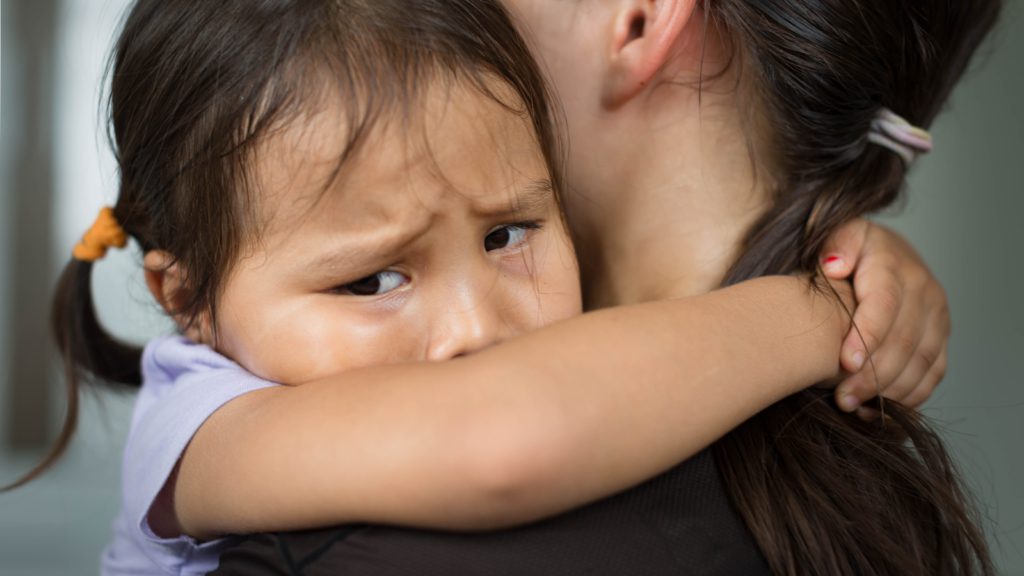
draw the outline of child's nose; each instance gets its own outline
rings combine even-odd
[[[456,302],[452,302],[436,311],[437,319],[431,332],[431,340],[428,352],[428,361],[445,360],[478,351],[497,343],[504,338],[504,328],[507,323],[502,319],[497,294],[482,295],[472,292],[466,294]]]

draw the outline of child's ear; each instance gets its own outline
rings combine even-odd
[[[698,0],[625,0],[614,19],[610,62],[603,88],[602,101],[607,108],[616,108],[628,102],[650,84],[670,60],[696,10]]]
[[[145,280],[150,292],[167,314],[171,317],[186,336],[194,341],[213,346],[211,324],[207,314],[203,313],[190,322],[181,315],[183,289],[186,280],[183,269],[172,255],[164,251],[154,250],[146,253],[143,261]]]

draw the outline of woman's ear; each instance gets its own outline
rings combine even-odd
[[[622,8],[615,16],[609,67],[603,88],[602,100],[605,107],[616,108],[626,103],[642,91],[669,62],[696,10],[698,0],[627,0],[622,2]]]
[[[185,285],[184,271],[171,254],[164,251],[154,250],[146,253],[143,262],[145,281],[150,292],[167,314],[171,317],[186,336],[194,341],[213,346],[211,324],[207,314],[201,314],[190,322],[182,316],[182,290]]]

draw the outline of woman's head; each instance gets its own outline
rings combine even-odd
[[[605,236],[630,225],[629,216],[662,217],[656,238],[667,255],[661,262],[706,260],[693,266],[648,268],[676,283],[680,275],[699,274],[709,257],[674,250],[693,238],[688,218],[722,215],[706,207],[758,196],[741,207],[755,213],[736,234],[715,234],[730,222],[712,221],[699,232],[742,244],[711,275],[705,289],[762,275],[814,271],[824,239],[847,219],[889,206],[899,195],[908,167],[899,154],[869,141],[872,122],[887,108],[919,126],[930,126],[1000,11],[1001,0],[566,0],[505,0],[516,8],[566,105],[570,131],[569,186],[582,193],[567,195],[569,215],[581,237],[582,265],[587,268],[588,224]],[[808,389],[765,410],[715,445],[715,455],[731,497],[776,574],[986,574],[992,571],[983,534],[940,439],[917,414],[886,402],[886,417],[871,423],[840,412],[831,403],[831,394]],[[638,252],[621,249],[642,234],[606,242],[607,260]],[[630,189],[621,184],[640,177],[648,187]]]
[[[752,266],[754,274],[794,265],[808,271],[814,268],[820,250],[830,231],[849,218],[882,209],[896,201],[907,171],[907,162],[892,150],[869,142],[872,123],[884,109],[892,110],[916,126],[930,127],[979,45],[995,23],[1002,0],[980,0],[909,2],[810,0],[799,2],[730,0],[709,3],[709,17],[729,31],[736,44],[755,92],[763,95],[757,104],[764,109],[764,137],[772,152],[770,170],[776,182],[774,208],[748,240],[748,250],[734,269],[735,275]],[[802,230],[793,225],[789,241],[801,247],[794,263],[774,261],[765,250],[758,250],[757,229],[780,228],[766,222],[798,220]]]
[[[582,194],[566,196],[570,218],[602,210],[604,205],[621,214],[623,205],[608,198],[655,193],[667,198],[661,189],[675,185],[677,195],[699,197],[701,203],[724,202],[723,181],[747,194],[752,186],[764,192],[766,207],[789,211],[793,218],[811,221],[811,214],[852,216],[880,209],[893,202],[907,168],[898,156],[867,141],[871,123],[881,109],[890,109],[919,126],[929,127],[999,12],[1000,0],[904,2],[868,0],[504,0],[518,16],[566,109],[569,131],[568,185]],[[815,218],[799,263],[809,267],[822,240],[823,221]],[[644,185],[623,190],[624,177],[636,181],[640,172]],[[824,209],[841,199],[839,212]],[[767,263],[762,252],[747,258]],[[801,238],[777,239],[791,244]]]
[[[579,312],[578,279],[557,203],[561,184],[544,85],[528,52],[498,3],[475,0],[299,0],[203,2],[192,0],[138,0],[128,14],[111,62],[110,128],[122,180],[113,216],[143,250],[150,290],[187,333],[232,355],[261,375],[295,384],[347,368],[390,361],[445,358],[475,350],[508,336]],[[84,375],[135,385],[139,384],[139,351],[107,334],[97,321],[90,294],[91,262],[72,261],[64,272],[55,303],[55,328],[68,371],[70,410],[60,448],[72,431],[78,377]]]
[[[890,109],[917,126],[930,126],[1000,12],[1001,0],[977,0],[906,2],[847,0],[758,1],[724,0],[709,2],[709,17],[729,31],[754,92],[764,125],[760,135],[771,152],[759,161],[767,167],[774,185],[767,211],[753,224],[724,282],[731,283],[761,275],[815,270],[824,242],[837,227],[851,218],[888,207],[899,197],[909,160],[868,138],[874,121]],[[888,416],[873,424],[839,412],[814,392],[805,392],[778,403],[729,435],[715,450],[728,488],[775,572],[793,574],[840,573],[877,574],[991,574],[993,570],[978,517],[940,438],[919,415],[892,402],[883,407]],[[896,542],[883,535],[900,534]]]

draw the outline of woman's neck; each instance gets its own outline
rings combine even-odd
[[[578,241],[585,302],[590,309],[705,293],[718,286],[737,255],[746,231],[768,206],[770,185],[765,171],[755,172],[751,151],[749,122],[740,112],[738,91],[705,90],[698,102],[696,87],[672,87],[656,92],[636,110],[620,110],[608,117],[607,134],[614,134],[619,165],[604,172],[600,180],[591,184],[572,208],[576,209],[574,227]],[[621,142],[639,142],[644,144],[621,148]],[[693,94],[689,101],[678,92],[686,90]]]

